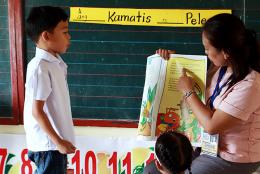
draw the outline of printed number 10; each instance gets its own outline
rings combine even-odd
[[[85,173],[88,174],[90,173],[90,169],[89,166],[91,160],[92,168],[92,174],[96,174],[97,172],[97,161],[95,153],[92,151],[88,151],[85,156]],[[118,157],[117,152],[113,152],[111,156],[108,161],[108,166],[111,166],[112,172],[114,174],[118,174],[118,167],[122,168],[121,167],[121,166],[118,166]],[[131,174],[131,152],[128,152],[125,158],[122,160],[122,167],[126,169],[126,174]],[[75,154],[72,158],[72,164],[75,164],[76,170],[75,174],[80,174],[80,152],[78,149]]]

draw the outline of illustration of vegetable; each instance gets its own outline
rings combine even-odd
[[[139,130],[140,134],[148,136],[151,135],[151,123],[153,119],[152,120],[153,103],[155,98],[157,86],[157,83],[153,88],[149,87],[148,90],[147,100],[143,102],[142,107],[143,108],[141,114],[141,120],[139,124]]]

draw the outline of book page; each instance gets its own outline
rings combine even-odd
[[[195,82],[195,91],[200,99],[205,103],[205,94],[207,62],[206,56],[201,56],[181,55],[173,54],[169,60],[167,64],[166,71],[166,76],[162,96],[160,103],[156,126],[156,136],[165,131],[170,129],[174,129],[184,133],[188,136],[194,146],[201,146],[201,135],[202,129],[197,120],[194,116],[192,112],[188,107],[183,98],[183,94],[177,89],[178,80],[182,73],[182,68],[185,68],[187,71],[187,75],[192,77]]]
[[[166,70],[166,61],[162,59],[159,55],[152,55],[147,58],[146,74],[144,87],[143,94],[142,102],[141,106],[139,123],[138,128],[138,137],[142,139],[153,140],[155,135],[155,128],[160,99],[162,94],[159,92],[163,92],[162,87],[163,85],[160,83],[165,81],[160,80],[165,77],[165,72],[163,75],[162,72]]]

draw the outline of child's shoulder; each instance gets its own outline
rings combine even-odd
[[[28,64],[27,69],[36,70],[40,69],[45,70],[47,70],[49,66],[49,62],[44,59],[38,58],[39,57],[34,57]]]

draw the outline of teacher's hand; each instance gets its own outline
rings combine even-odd
[[[184,67],[182,70],[182,74],[179,79],[177,87],[180,91],[184,94],[194,89],[194,81],[192,77],[188,76],[187,77],[187,72],[185,71],[187,71]]]
[[[173,50],[159,49],[157,51],[156,49],[156,54],[159,54],[163,59],[168,60],[170,58],[170,54],[174,54],[176,52]]]

